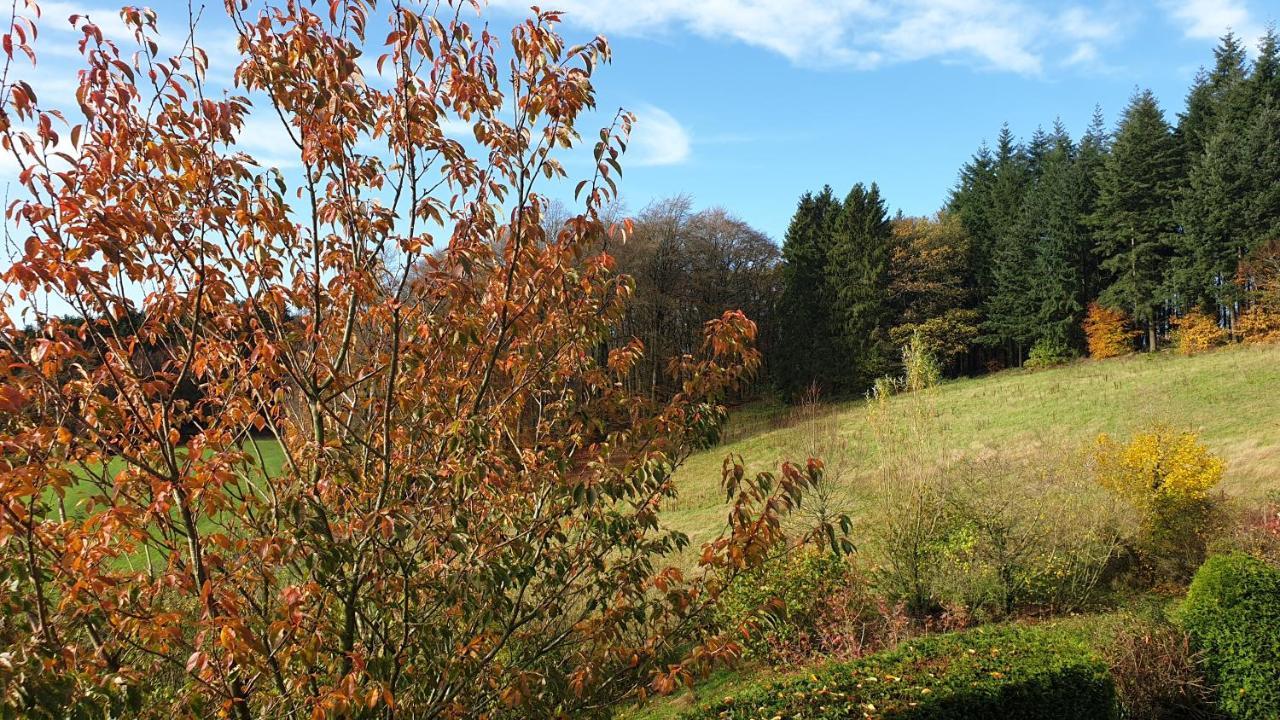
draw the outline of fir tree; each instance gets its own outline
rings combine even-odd
[[[839,212],[839,203],[828,186],[816,195],[807,192],[800,200],[783,242],[783,286],[778,308],[779,340],[771,365],[775,384],[782,395],[788,399],[798,397],[814,384],[825,390],[831,390],[831,374],[837,360],[836,348],[831,333],[832,323],[826,273],[827,258],[832,227]]]
[[[890,315],[890,261],[892,246],[892,230],[886,207],[876,184],[866,187],[860,183],[853,187],[845,199],[834,225],[826,272],[826,281],[831,289],[833,334],[843,352],[843,365],[846,369],[842,390],[860,394],[876,379],[890,368],[892,354],[888,333],[892,319]]]
[[[1034,341],[1036,333],[1036,309],[1032,287],[1035,281],[1031,274],[1034,255],[1035,219],[1028,212],[1024,202],[1032,181],[1031,164],[1026,151],[1016,143],[1007,125],[1002,128],[998,142],[991,199],[994,235],[989,244],[990,255],[987,260],[991,274],[991,289],[984,302],[984,342],[990,346],[1007,348],[1011,364],[1021,364],[1023,351]]]
[[[1100,177],[1098,206],[1092,220],[1096,229],[1097,247],[1102,256],[1102,266],[1114,276],[1101,295],[1102,304],[1125,309],[1135,320],[1146,326],[1148,349],[1155,350],[1164,297],[1162,291],[1167,263],[1171,253],[1171,240],[1176,228],[1173,211],[1173,203],[1179,179],[1179,146],[1153,94],[1148,90],[1135,94],[1120,121],[1112,148]]]
[[[1057,344],[1082,350],[1084,339],[1080,330],[1087,304],[1090,298],[1087,278],[1090,271],[1092,236],[1087,220],[1096,201],[1097,190],[1086,165],[1079,160],[1078,151],[1060,125],[1055,131],[1053,146],[1044,159],[1041,177],[1028,196],[1027,212],[1034,220],[1036,230],[1033,268],[1035,280],[1032,286],[1037,305],[1037,336]]]

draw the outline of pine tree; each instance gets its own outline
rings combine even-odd
[[[1148,90],[1135,94],[1120,121],[1111,151],[1100,177],[1098,207],[1092,218],[1103,268],[1114,275],[1100,297],[1104,304],[1131,312],[1134,320],[1146,326],[1148,349],[1156,350],[1158,326],[1164,302],[1163,286],[1166,268],[1171,252],[1171,240],[1176,228],[1173,211],[1173,203],[1179,179],[1179,146],[1153,94]]]
[[[1035,281],[1031,270],[1034,257],[1035,219],[1028,212],[1025,202],[1032,181],[1031,162],[1025,149],[1016,143],[1006,124],[1002,129],[998,142],[991,199],[993,237],[989,245],[990,254],[987,260],[991,274],[991,290],[984,302],[984,342],[993,348],[1007,348],[1009,362],[1020,365],[1023,353],[1036,338],[1036,308],[1032,288]]]
[[[892,361],[892,351],[888,331],[891,324],[889,283],[892,231],[886,207],[876,184],[866,187],[860,183],[852,188],[842,204],[840,213],[835,222],[827,261],[826,278],[832,299],[833,335],[843,352],[842,366],[846,368],[842,391],[857,393],[865,391],[876,378],[888,370]]]
[[[1034,260],[1033,267],[1035,279],[1032,289],[1037,305],[1037,336],[1050,342],[1079,350],[1083,349],[1081,326],[1089,296],[1088,279],[1092,240],[1092,234],[1087,221],[1096,201],[1097,189],[1086,166],[1079,160],[1078,151],[1061,125],[1055,128],[1053,146],[1044,159],[1041,177],[1028,195],[1027,212],[1033,219],[1035,229]]]
[[[837,352],[831,332],[833,324],[830,312],[831,300],[825,274],[832,227],[839,212],[839,203],[828,186],[816,195],[807,193],[801,197],[783,242],[783,288],[778,306],[779,342],[770,364],[775,384],[782,395],[789,399],[800,396],[813,384],[826,391],[832,390],[831,373],[837,361]]]
[[[959,180],[949,199],[947,211],[957,217],[970,239],[967,284],[976,305],[980,305],[989,296],[992,285],[990,262],[991,247],[994,243],[993,193],[995,182],[995,159],[985,141],[970,160],[961,168]]]
[[[1252,73],[1246,75],[1243,68],[1243,51],[1230,33],[1215,51],[1218,61],[1209,87],[1215,88],[1203,105],[1209,109],[1208,121],[1212,123],[1198,155],[1191,158],[1186,181],[1177,203],[1177,218],[1181,227],[1169,281],[1182,311],[1195,309],[1215,316],[1222,315],[1232,323],[1242,296],[1234,280],[1235,271],[1252,244],[1249,215],[1255,194],[1264,189],[1255,185],[1262,180],[1253,168],[1254,159],[1266,149],[1254,144],[1259,137],[1249,132],[1268,90],[1265,78],[1273,73],[1275,48],[1265,48]]]
[[[1189,164],[1202,153],[1217,125],[1217,118],[1226,97],[1233,87],[1246,77],[1246,49],[1234,33],[1229,32],[1221,38],[1214,51],[1215,61],[1214,68],[1210,71],[1201,70],[1188,94],[1185,111],[1180,117],[1177,132],[1185,162]]]

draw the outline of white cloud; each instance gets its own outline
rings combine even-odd
[[[1217,39],[1229,29],[1233,30],[1239,35],[1250,40],[1261,35],[1261,29],[1254,21],[1245,3],[1240,0],[1167,0],[1164,4],[1176,21],[1183,26],[1184,33],[1188,38],[1207,39]]]
[[[650,105],[642,105],[635,111],[636,119],[628,149],[628,158],[629,164],[640,166],[655,166],[676,165],[685,162],[691,154],[692,142],[689,133],[672,115],[660,108]]]
[[[559,0],[555,6],[566,11],[568,21],[600,32],[643,35],[680,29],[708,38],[727,38],[772,51],[802,65],[833,65],[868,69],[891,63],[932,59],[969,62],[986,68],[1025,74],[1039,74],[1046,53],[1067,54],[1075,41],[1112,38],[1118,27],[1097,14],[1072,5],[1055,18],[1030,0],[704,0],[695,3],[688,0]],[[491,0],[490,5],[526,13],[528,0]]]

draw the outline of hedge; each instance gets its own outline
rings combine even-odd
[[[1240,720],[1273,720],[1280,717],[1280,570],[1254,557],[1237,553],[1209,558],[1197,572],[1177,616],[1196,651],[1201,652],[1201,663],[1207,678],[1218,690],[1219,709],[1229,717]]]
[[[894,650],[847,663],[830,664],[810,676],[772,684],[757,684],[734,696],[683,714],[685,720],[714,720],[887,718],[921,720],[1023,720],[1104,720],[1117,717],[1116,693],[1106,664],[1078,635],[1052,626],[1009,626],[988,627],[909,642]]]

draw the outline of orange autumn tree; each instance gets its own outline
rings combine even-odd
[[[615,273],[602,239],[627,230],[604,222],[632,118],[621,112],[595,145],[595,173],[577,184],[578,213],[548,230],[542,186],[567,178],[559,154],[580,140],[574,126],[594,105],[593,70],[610,55],[603,39],[569,47],[557,32],[558,14],[542,11],[514,28],[507,43],[466,21],[470,2],[423,11],[373,0],[271,3],[228,0],[225,10],[240,40],[235,95],[209,91],[207,55],[189,37],[172,58],[161,53],[152,11],[121,11],[134,39],[121,48],[86,17],[72,17],[83,61],[74,109],[45,107],[30,69],[41,19],[33,3],[20,4],[5,36],[0,138],[21,169],[22,194],[6,209],[14,237],[0,327],[0,717],[545,717],[604,714],[620,699],[672,688],[714,663],[735,656],[742,628],[718,628],[710,619],[721,587],[784,543],[780,520],[822,472],[819,461],[756,476],[727,460],[723,480],[730,507],[726,530],[696,553],[692,574],[670,567],[689,540],[660,523],[661,509],[676,495],[671,473],[722,418],[719,396],[757,366],[753,323],[733,311],[707,325],[703,352],[671,363],[680,392],[660,403],[627,392],[621,380],[644,351],[639,342],[603,353],[630,296],[631,282]],[[265,167],[234,144],[251,112],[278,119],[301,170],[291,177]],[[475,136],[471,149],[441,132],[446,121],[465,121]],[[387,82],[369,82],[367,55]]]
[[[1133,352],[1133,342],[1138,333],[1131,328],[1128,318],[1124,312],[1113,308],[1103,306],[1097,303],[1091,303],[1087,309],[1083,327],[1090,358],[1101,359],[1119,356]]]

